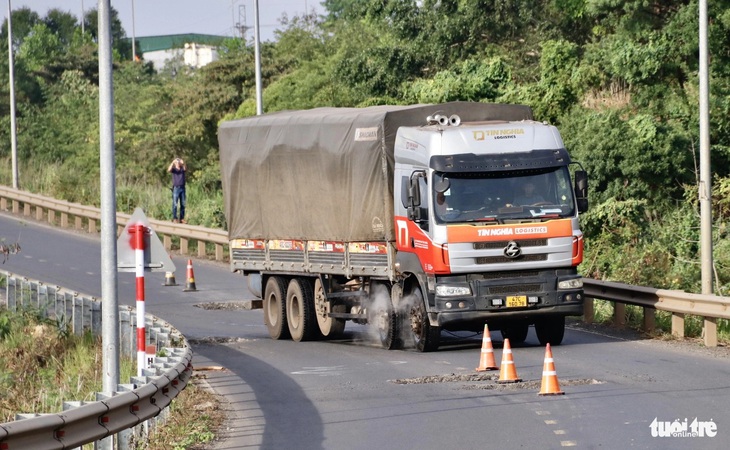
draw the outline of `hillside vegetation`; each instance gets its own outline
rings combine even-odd
[[[528,104],[534,109],[537,119],[557,125],[573,158],[581,162],[590,174],[590,210],[582,219],[588,249],[580,272],[589,277],[695,292],[700,292],[699,220],[697,191],[699,158],[698,1],[592,0],[422,0],[324,0],[325,16],[283,17],[276,41],[262,45],[263,104],[266,112],[324,106],[359,106],[460,100]],[[219,121],[255,114],[254,48],[238,39],[228,39],[221,49],[221,59],[196,71],[175,60],[158,74],[147,61],[132,62],[130,43],[121,39],[126,34],[114,16],[114,51],[115,139],[118,209],[129,213],[139,205],[153,218],[170,218],[167,165],[174,156],[184,157],[191,172],[188,191],[189,221],[209,227],[225,227],[221,199],[216,131]],[[79,19],[69,12],[51,10],[44,17],[27,8],[13,11],[20,188],[83,204],[99,205],[98,64],[96,42],[96,11],[87,13],[83,35]],[[725,237],[730,206],[730,1],[709,2],[709,27],[714,239],[716,293],[730,292],[730,245]],[[0,184],[11,185],[7,45],[0,50]],[[7,39],[7,22],[1,31]]]

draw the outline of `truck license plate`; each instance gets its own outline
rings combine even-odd
[[[527,306],[527,297],[525,296],[507,296],[506,299],[506,306],[509,307],[523,307]]]

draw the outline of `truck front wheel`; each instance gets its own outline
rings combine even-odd
[[[277,276],[273,276],[268,278],[266,283],[263,300],[264,320],[265,324],[272,339],[285,339],[290,336],[287,324],[285,299],[286,293],[286,287],[285,280]]]
[[[368,310],[368,321],[371,326],[374,327],[382,347],[389,350],[397,348],[401,345],[398,328],[399,320],[391,302],[390,291],[386,285],[382,284],[374,283],[370,294]]]
[[[308,279],[302,278],[294,278],[290,281],[287,291],[286,299],[287,321],[289,331],[293,340],[298,342],[305,340],[310,340],[314,338],[319,330],[316,326],[312,285]]]
[[[440,342],[440,327],[431,326],[425,306],[423,295],[417,287],[411,294],[407,306],[405,317],[406,322],[405,327],[411,342],[418,351],[423,352],[428,352],[437,350]]]
[[[543,345],[550,343],[553,347],[561,344],[564,337],[565,327],[565,316],[560,316],[558,317],[554,317],[538,320],[535,324],[535,331],[539,341]]]

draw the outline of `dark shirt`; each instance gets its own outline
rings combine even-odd
[[[171,171],[173,183],[173,186],[180,187],[184,187],[185,185],[185,172],[186,171],[181,168],[179,169],[175,167],[172,167]]]

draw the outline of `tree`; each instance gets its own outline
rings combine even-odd
[[[123,28],[121,21],[118,16],[118,12],[114,7],[110,7],[111,39],[113,51],[117,52],[117,57],[123,60],[127,60],[131,59],[132,54],[130,41],[126,40],[126,33]],[[92,37],[95,42],[98,42],[98,9],[94,8],[87,11],[84,17],[85,28]]]
[[[50,31],[56,35],[61,43],[67,48],[71,45],[75,31],[79,26],[77,18],[69,12],[65,12],[59,9],[50,9],[43,21]]]

